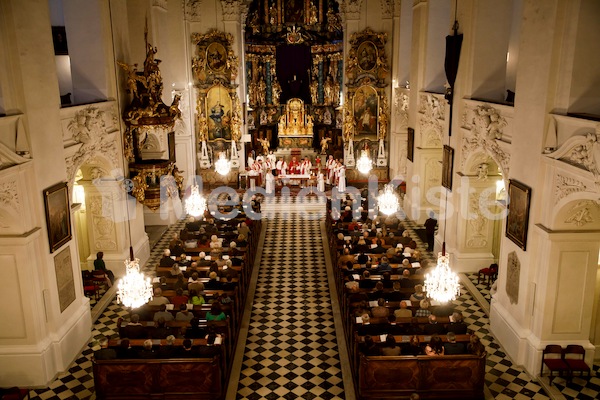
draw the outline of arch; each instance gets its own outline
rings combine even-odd
[[[498,159],[497,154],[492,153],[483,148],[478,148],[472,151],[467,150],[463,146],[463,151],[467,152],[466,156],[464,156],[464,160],[461,172],[467,175],[476,175],[478,165],[484,162],[491,163],[494,163],[488,167],[490,171],[497,170],[502,177],[505,187],[508,187],[508,181],[509,177],[508,172],[503,166],[502,161]]]
[[[551,228],[557,230],[571,230],[579,231],[600,230],[600,203],[597,193],[587,192],[577,192],[569,195],[559,201],[555,206],[552,212],[551,223]]]

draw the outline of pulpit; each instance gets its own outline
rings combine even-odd
[[[307,115],[304,102],[298,98],[291,98],[286,104],[278,123],[278,129],[279,147],[290,148],[296,147],[299,148],[308,148],[312,147],[313,135],[313,116]]]

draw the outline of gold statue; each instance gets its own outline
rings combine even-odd
[[[344,131],[343,133],[345,142],[349,142],[354,136],[354,129],[355,125],[353,116],[349,106],[346,105],[344,108]]]
[[[267,139],[259,138],[258,141],[262,147],[264,156],[269,154],[270,147],[270,144],[268,140]]]

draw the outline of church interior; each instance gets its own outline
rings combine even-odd
[[[152,398],[292,399],[361,399],[404,398],[591,399],[600,397],[600,281],[600,72],[595,44],[600,37],[600,2],[593,0],[86,0],[0,0],[0,278],[4,284],[0,299],[0,399],[21,387],[16,398]],[[485,356],[460,355],[444,379],[446,386],[424,385],[432,357],[422,354],[407,368],[408,356],[369,356],[362,350],[376,323],[355,320],[359,293],[371,302],[364,314],[371,317],[379,299],[348,282],[365,278],[343,270],[348,259],[364,270],[358,254],[370,253],[368,265],[384,263],[374,250],[383,243],[386,255],[410,259],[417,272],[405,270],[414,283],[405,298],[421,316],[414,281],[430,288],[424,273],[448,264],[459,289],[448,304],[466,320],[465,345],[475,337],[485,346]],[[162,263],[168,248],[179,266],[199,265],[202,304],[189,302],[188,309],[207,333],[193,340],[204,361],[175,363],[132,363],[92,360],[104,337],[118,347],[138,307],[127,307],[121,285],[134,265],[155,286],[176,284],[176,274]],[[561,361],[572,347],[587,367],[587,375],[568,364],[562,370],[545,357],[554,344]],[[373,335],[378,341],[397,334],[404,354],[409,341],[409,330]],[[175,347],[185,347],[190,323],[176,325]],[[164,387],[157,375],[176,376],[181,393]],[[393,281],[402,279],[402,260],[391,262]],[[100,265],[115,276],[99,282],[93,275]],[[210,324],[215,308],[220,303],[226,319]],[[362,232],[375,243],[356,251]],[[454,322],[452,313],[438,316],[447,330]],[[429,342],[426,326],[412,332]],[[192,386],[184,376],[206,376]],[[455,356],[446,355],[439,368],[446,368]],[[152,337],[156,353],[165,340]],[[153,300],[139,309],[161,306]]]

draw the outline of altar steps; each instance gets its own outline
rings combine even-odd
[[[297,196],[292,195],[288,196],[280,196],[266,197],[261,204],[262,219],[270,219],[278,217],[280,218],[292,213],[305,213],[307,218],[314,218],[319,219],[325,217],[326,207],[326,199],[322,196]]]

